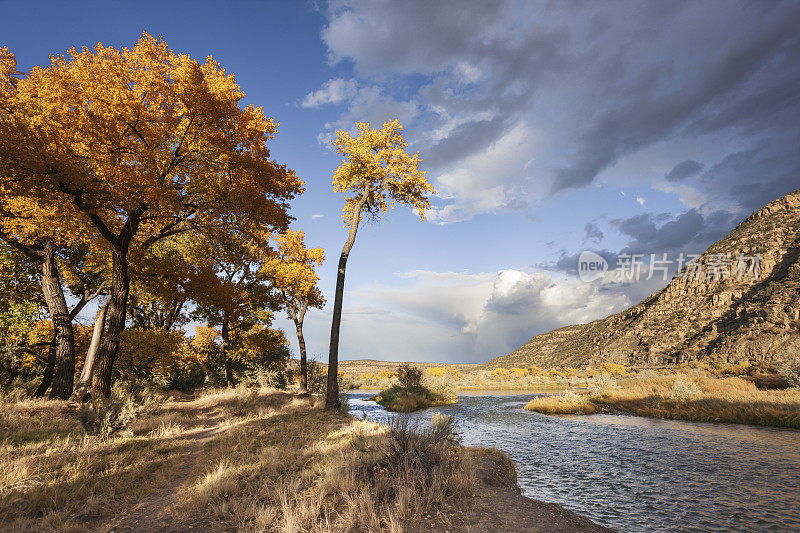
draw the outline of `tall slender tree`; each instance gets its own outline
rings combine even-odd
[[[303,332],[304,319],[309,308],[323,308],[325,301],[317,285],[319,278],[313,268],[324,263],[324,251],[321,247],[307,248],[304,241],[305,232],[289,230],[277,237],[276,254],[266,262],[261,273],[273,281],[274,286],[278,293],[281,307],[287,313],[294,323],[298,340],[300,359],[299,365],[300,373],[300,391],[302,395],[308,392],[308,377],[306,344]]]
[[[374,218],[394,207],[396,203],[407,205],[417,212],[422,220],[426,209],[430,207],[429,195],[434,194],[434,187],[425,179],[425,171],[418,169],[422,160],[418,153],[411,155],[406,152],[407,145],[402,135],[403,129],[398,120],[383,123],[382,129],[372,129],[368,123],[357,123],[358,135],[354,137],[347,131],[338,131],[334,146],[344,159],[335,172],[333,178],[334,191],[345,195],[345,204],[343,210],[343,220],[348,232],[346,241],[339,259],[331,330],[327,381],[326,408],[336,410],[340,408],[338,385],[338,353],[346,264],[355,241],[357,232],[362,216]]]

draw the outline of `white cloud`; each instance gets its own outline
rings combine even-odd
[[[301,107],[306,108],[314,108],[329,104],[338,104],[349,100],[356,94],[358,85],[356,80],[347,80],[340,78],[333,78],[324,83],[320,89],[307,94],[303,99],[301,103]]]
[[[417,103],[412,100],[403,101],[395,99],[384,93],[380,87],[373,85],[361,87],[351,99],[349,109],[336,121],[326,123],[322,131],[318,136],[318,141],[322,144],[329,145],[334,137],[334,131],[343,129],[355,133],[355,122],[367,122],[378,128],[383,122],[398,119],[403,125],[411,123],[420,112]]]
[[[452,166],[449,170],[435,177],[437,196],[446,201],[446,205],[432,208],[427,214],[431,221],[441,224],[463,221],[471,218],[477,214],[491,212],[508,207],[514,202],[529,196],[525,190],[525,182],[533,178],[525,171],[530,165],[532,152],[535,148],[536,134],[524,124],[519,124],[501,138],[481,152],[468,156]],[[525,207],[522,202],[517,207]]]
[[[481,362],[514,350],[535,335],[566,325],[586,322],[618,312],[652,291],[653,287],[634,286],[617,283],[612,274],[592,283],[584,283],[575,278],[556,277],[542,270],[530,273],[506,268],[497,272],[475,273],[416,271],[399,274],[397,283],[357,288],[346,293],[346,305],[343,316],[340,353],[342,358],[372,358],[396,360]],[[330,326],[329,312],[311,314],[306,337],[318,353],[324,353]]]
[[[319,222],[326,215],[322,214],[312,214],[311,217],[312,221],[315,222]]]

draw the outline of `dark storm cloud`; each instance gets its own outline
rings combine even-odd
[[[569,253],[565,250],[561,250],[558,258],[554,263],[540,264],[534,266],[546,270],[553,270],[562,272],[573,275],[577,275],[577,270],[580,253]],[[588,248],[588,250],[598,254],[605,259],[611,270],[617,263],[619,253],[606,249],[599,250]]]
[[[665,180],[672,182],[677,182],[698,174],[702,169],[702,165],[696,161],[692,160],[687,160],[677,164],[670,172],[665,175]]]
[[[620,251],[588,249],[602,256],[612,270],[617,266],[620,254],[642,254],[647,262],[653,253],[659,259],[666,253],[669,260],[674,261],[680,253],[689,254],[699,254],[705,251],[710,245],[724,237],[739,220],[728,212],[716,211],[704,216],[693,209],[676,216],[665,213],[659,214],[643,214],[623,219],[610,220],[610,225],[631,239]],[[534,265],[546,270],[554,270],[577,275],[577,266],[580,253],[572,253],[562,250],[557,260],[553,263]],[[587,223],[586,234],[591,231]]]
[[[468,158],[489,149],[518,125],[526,125],[540,142],[541,152],[520,161],[516,180],[505,192],[531,190],[521,185],[534,179],[555,191],[585,187],[621,160],[659,143],[696,138],[707,159],[677,152],[673,161],[685,161],[666,173],[666,181],[699,188],[711,198],[742,194],[736,201],[743,209],[797,187],[798,175],[792,173],[800,128],[800,31],[800,2],[693,2],[516,3],[508,2],[370,2],[358,0],[333,0],[322,36],[334,62],[350,62],[361,77],[382,87],[388,97],[408,89],[411,78],[420,84],[414,99],[420,112],[408,131],[414,149],[424,150],[426,165],[436,172],[447,172]],[[701,167],[710,168],[725,156],[726,145],[756,144],[770,140],[771,163],[760,173],[726,181],[705,179],[698,185]],[[475,208],[490,211],[512,204],[501,195],[497,205],[483,204]],[[455,202],[463,191],[451,190]],[[496,185],[488,176],[486,190]],[[530,168],[524,161],[536,158]]]
[[[800,150],[800,133],[773,139],[766,138],[750,148],[729,153],[709,169],[702,173],[696,186],[716,199],[727,198],[741,207],[735,214],[741,219],[773,200],[800,188],[800,158],[797,154]]]
[[[777,92],[783,95],[790,94],[793,79],[783,76],[770,78],[768,67],[772,62],[797,69],[796,59],[800,54],[800,41],[797,31],[800,20],[797,9],[791,9],[787,16],[752,36],[748,36],[733,49],[725,52],[708,66],[693,84],[676,85],[664,94],[653,94],[665,75],[666,63],[643,72],[642,83],[628,88],[622,105],[602,111],[590,124],[580,140],[581,148],[571,166],[554,170],[557,178],[552,187],[556,190],[584,186],[592,182],[599,173],[621,157],[671,135],[680,127],[689,126],[699,115],[727,117],[717,121],[709,120],[704,123],[707,131],[737,124],[736,115],[737,90],[747,90],[746,83],[769,87],[769,92]],[[771,127],[770,114],[751,112],[739,113],[738,120],[748,119],[752,128],[763,129]],[[796,114],[798,102],[795,98],[783,102],[794,107],[791,113]],[[760,99],[756,98],[750,108],[758,110]]]
[[[696,254],[702,253],[710,245],[724,237],[733,222],[731,214],[723,211],[715,211],[705,217],[693,208],[662,224],[657,223],[661,217],[650,214],[644,214],[624,219],[611,221],[611,225],[615,227],[623,234],[633,239],[619,253],[638,254],[667,254],[673,257],[681,252]]]

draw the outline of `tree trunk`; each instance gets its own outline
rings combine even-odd
[[[84,365],[76,388],[71,399],[78,402],[82,402],[85,396],[90,383],[95,365],[97,355],[101,341],[108,307],[107,303],[100,307],[96,316],[91,342],[88,349]]]
[[[307,361],[306,346],[302,329],[304,324],[300,321],[295,322],[299,346],[300,356],[300,394],[308,394],[308,376]]]
[[[112,248],[112,286],[107,317],[107,326],[96,361],[96,368],[93,374],[92,388],[94,397],[109,397],[111,393],[113,363],[115,361],[126,319],[126,308],[130,285],[127,258],[127,245]]]
[[[55,247],[52,241],[46,240],[42,254],[42,272],[41,281],[44,297],[53,323],[55,340],[55,352],[52,383],[50,398],[57,399],[68,399],[72,393],[75,368],[74,345],[74,335],[72,323],[61,284],[57,262],[55,256]]]
[[[346,265],[349,254],[354,244],[360,219],[361,211],[366,203],[370,193],[369,186],[366,186],[359,201],[354,207],[348,237],[341,254],[337,271],[337,278],[330,341],[325,408],[337,411],[341,408],[338,385],[338,350],[344,289]]]
[[[235,384],[233,375],[232,362],[228,356],[228,349],[230,345],[229,338],[229,328],[227,319],[223,319],[221,337],[221,348],[220,346],[221,355],[223,359],[225,368],[226,387],[232,388]]]
[[[34,397],[44,397],[52,382],[56,354],[55,356],[56,348],[55,339],[54,337],[48,347],[48,353],[46,367],[40,384],[34,393]]]

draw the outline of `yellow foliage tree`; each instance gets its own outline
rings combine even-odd
[[[205,227],[194,236],[194,243],[186,249],[192,263],[208,265],[199,272],[202,277],[193,283],[196,287],[193,298],[198,305],[195,314],[210,323],[221,327],[220,340],[220,354],[225,367],[227,386],[234,386],[233,363],[238,361],[232,357],[241,337],[247,334],[252,327],[270,324],[272,319],[271,309],[279,306],[272,296],[267,280],[259,274],[261,267],[269,258],[269,233],[250,227],[233,231],[234,223],[224,229]]]
[[[325,301],[317,285],[319,278],[313,268],[324,263],[324,251],[321,247],[307,248],[304,241],[304,232],[289,230],[283,234],[278,235],[276,254],[262,266],[262,274],[272,280],[275,288],[278,292],[281,306],[295,323],[300,355],[300,393],[308,392],[308,375],[306,346],[303,333],[303,322],[308,308],[323,308]]]
[[[362,216],[377,217],[398,203],[410,206],[424,219],[425,209],[430,208],[429,195],[434,194],[434,189],[419,166],[422,160],[418,154],[411,155],[406,152],[407,144],[402,135],[403,129],[398,120],[383,123],[382,129],[372,129],[368,123],[357,123],[358,135],[354,136],[345,131],[338,131],[334,146],[343,159],[333,176],[333,190],[346,196],[342,217],[349,234],[339,259],[331,331],[327,383],[326,408],[338,410],[340,406],[337,377],[338,373],[338,351],[346,265]]]
[[[292,171],[270,159],[267,143],[277,132],[277,123],[266,117],[260,107],[239,105],[245,95],[232,76],[210,57],[202,65],[185,54],[175,54],[163,40],[144,33],[134,47],[117,49],[99,44],[94,48],[70,49],[68,56],[54,55],[47,67],[34,67],[26,75],[17,71],[15,58],[6,48],[0,49],[0,176],[4,176],[3,191],[21,201],[56,206],[72,206],[76,209],[53,209],[61,215],[56,225],[67,233],[89,224],[99,235],[98,243],[110,252],[112,265],[110,307],[93,383],[94,393],[110,394],[112,368],[125,324],[130,281],[128,271],[129,251],[133,245],[146,249],[162,238],[192,229],[196,225],[217,225],[232,221],[281,230],[288,226],[287,202],[302,191],[302,183]]]

